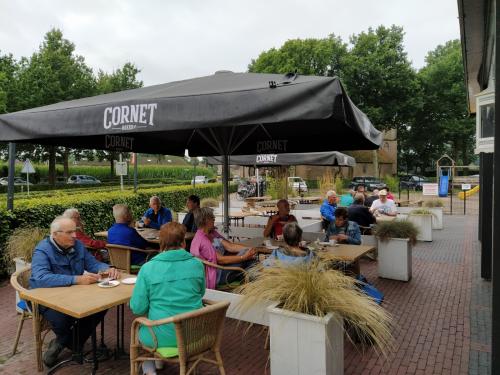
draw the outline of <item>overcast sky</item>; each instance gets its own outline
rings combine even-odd
[[[379,25],[389,26],[393,24],[403,26],[406,33],[405,42],[406,50],[415,68],[422,68],[426,52],[449,40],[459,38],[457,0],[245,0],[160,0],[156,1],[98,0],[0,0],[0,53],[13,53],[16,58],[28,56],[38,48],[45,33],[52,27],[61,28],[65,37],[76,44],[76,53],[84,56],[87,63],[96,70],[100,68],[109,72],[129,61],[135,63],[142,71],[139,77],[147,85],[211,74],[218,70],[246,71],[249,62],[263,51],[273,47],[280,47],[287,39],[302,38],[321,38],[333,33],[348,41],[349,36]]]

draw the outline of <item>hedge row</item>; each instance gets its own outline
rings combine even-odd
[[[77,207],[85,224],[85,231],[89,234],[109,228],[113,224],[112,207],[118,203],[127,204],[131,209],[134,217],[139,218],[148,207],[149,199],[152,195],[159,195],[164,205],[174,211],[180,211],[184,209],[187,197],[192,194],[197,194],[200,198],[217,197],[222,194],[222,184],[207,184],[198,186],[194,189],[190,186],[174,186],[139,189],[137,193],[130,191],[120,191],[100,192],[65,195],[53,197],[42,197],[35,199],[24,199],[16,200],[14,212],[10,212],[0,208],[0,249],[4,248],[5,241],[15,228],[22,226],[36,226],[48,229],[53,218],[60,215],[69,207]],[[0,275],[5,276],[7,269],[3,255],[0,262]],[[236,190],[232,185],[231,189]]]
[[[147,165],[138,165],[138,179],[164,179],[187,180],[191,180],[194,175],[204,175],[210,178],[214,178],[215,174],[214,169],[198,166],[195,169],[189,165],[183,166]],[[102,181],[111,179],[116,180],[120,178],[117,176],[112,176],[110,166],[95,166],[69,165],[69,175],[75,175],[79,174],[86,175],[90,175]],[[36,173],[30,176],[30,180],[37,182],[48,179],[48,165],[44,164],[34,164]],[[7,164],[0,162],[0,177],[7,176],[8,171]],[[56,176],[63,177],[63,165],[56,165]],[[21,176],[22,164],[17,163],[15,169],[16,176]],[[133,170],[131,166],[128,171],[132,176]],[[21,177],[25,178],[25,175]]]

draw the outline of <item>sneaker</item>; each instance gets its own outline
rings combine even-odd
[[[60,344],[57,340],[58,339],[53,339],[49,344],[49,346],[47,350],[43,355],[43,361],[45,365],[49,368],[53,367],[57,362],[58,357],[61,352],[64,348],[64,346]]]

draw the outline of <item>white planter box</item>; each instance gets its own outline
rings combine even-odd
[[[343,343],[344,339],[343,320],[336,315],[331,313],[322,318],[280,309],[274,306],[267,307],[269,315],[270,339],[271,374],[276,375],[342,375],[344,371],[344,354]]]
[[[417,236],[417,240],[422,241],[432,241],[432,225],[433,215],[415,215],[409,214],[407,220],[413,223],[418,228],[419,232]]]
[[[433,213],[432,220],[432,229],[436,229],[441,230],[444,228],[443,217],[443,208],[441,207],[435,207],[431,208],[427,208],[429,211]]]
[[[378,240],[378,276],[384,278],[403,281],[409,281],[412,276],[412,248],[408,239],[402,239],[394,238],[387,241]]]
[[[31,263],[28,263],[23,260],[23,258],[16,257],[15,259],[14,257],[15,266],[15,270],[16,272],[25,268],[31,265]],[[16,290],[16,302],[15,306],[16,310],[18,313],[22,313],[23,311],[16,305],[18,304],[20,300],[19,294]]]

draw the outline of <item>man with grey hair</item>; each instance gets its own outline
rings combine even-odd
[[[337,195],[335,191],[329,190],[326,194],[326,198],[323,203],[320,209],[322,220],[322,228],[327,231],[331,223],[335,221],[335,212],[337,205]]]
[[[159,230],[162,225],[172,221],[172,215],[171,210],[162,206],[160,198],[157,196],[151,196],[149,204],[149,209],[145,212],[143,216],[142,221],[145,227],[147,227]]]
[[[100,240],[96,240],[87,235],[84,231],[84,224],[79,213],[78,209],[74,208],[70,208],[65,210],[62,216],[68,218],[72,219],[75,223],[76,227],[76,238],[81,242],[82,242],[87,249],[92,249],[94,252],[94,256],[100,261],[102,261],[102,254],[100,250],[105,248],[107,242]],[[101,250],[104,252],[106,250]]]
[[[115,268],[110,268],[107,264],[99,262],[87,251],[85,247],[76,237],[76,225],[73,220],[65,217],[56,217],[50,227],[50,235],[38,243],[34,250],[32,261],[32,270],[29,282],[30,289],[70,286],[76,284],[89,284],[96,283],[100,277],[98,273],[102,271],[108,271],[111,278],[119,278],[119,273]],[[73,348],[72,328],[75,323],[75,319],[69,316],[51,309],[41,306],[39,311],[50,323],[56,337],[50,342],[48,350],[43,354],[43,361],[48,367],[52,367],[57,361],[58,356],[64,347],[71,348],[79,350],[83,345],[104,315],[106,311],[79,320],[79,337],[78,348]]]
[[[147,241],[142,237],[138,233],[132,226],[132,214],[128,206],[124,204],[117,204],[113,206],[113,215],[115,219],[115,223],[108,230],[108,243],[113,244],[133,247],[141,249],[146,249],[148,245]],[[131,252],[131,265],[142,265],[146,260],[146,254],[141,252]]]

